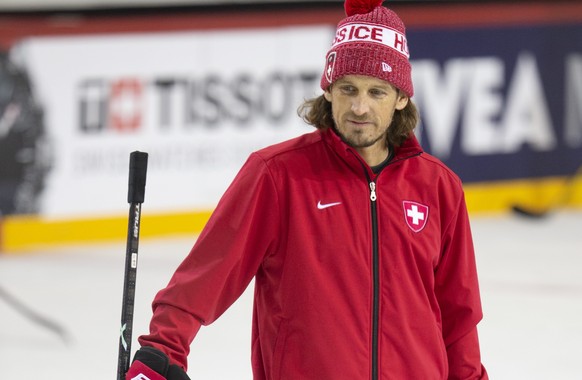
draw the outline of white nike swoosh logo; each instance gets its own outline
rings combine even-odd
[[[332,203],[322,204],[320,200],[317,205],[317,208],[320,210],[335,206],[339,205],[342,203],[340,202],[336,202]]]

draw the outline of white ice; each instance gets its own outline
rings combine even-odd
[[[564,380],[581,379],[582,345],[582,212],[557,212],[542,220],[531,220],[509,215],[473,217],[473,231],[476,248],[485,318],[479,326],[483,361],[493,380]],[[18,255],[0,254],[0,287],[37,312],[62,325],[70,336],[67,343],[54,333],[26,318],[0,297],[0,380],[54,380],[114,380],[116,376],[125,250],[125,241],[111,244],[45,249]],[[192,379],[217,380],[250,380],[250,337],[252,292],[251,288],[214,324],[202,330],[193,344],[189,360],[189,374]],[[174,269],[191,247],[195,237],[174,237],[140,241],[133,342],[133,352],[138,348],[136,337],[146,331],[151,312],[150,303],[158,289],[165,285]]]

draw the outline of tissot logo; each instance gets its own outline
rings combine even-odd
[[[178,129],[192,131],[202,128],[215,130],[225,123],[232,123],[242,128],[251,128],[255,122],[264,119],[274,128],[280,127],[288,119],[295,116],[295,107],[301,100],[309,97],[313,90],[318,87],[320,75],[317,71],[294,72],[273,71],[260,77],[250,73],[239,73],[229,77],[212,74],[199,77],[173,76],[146,78],[141,77],[89,78],[81,81],[77,89],[79,117],[79,129],[86,133],[112,132],[117,133],[134,133],[146,128],[155,128],[170,132]]]

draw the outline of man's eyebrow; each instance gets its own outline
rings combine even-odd
[[[391,84],[387,83],[383,83],[379,84],[374,84],[366,87],[381,89],[388,90],[394,87]],[[354,83],[349,80],[343,78],[338,80],[335,83],[335,85],[349,85],[356,86]]]
[[[349,81],[344,79],[340,79],[335,82],[336,85],[340,85],[344,84],[342,85],[348,84],[353,85],[352,82]]]

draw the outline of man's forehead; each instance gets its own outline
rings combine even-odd
[[[349,84],[357,86],[378,87],[390,88],[395,89],[395,87],[389,82],[372,76],[358,75],[346,75],[335,81],[335,85],[345,84]]]

